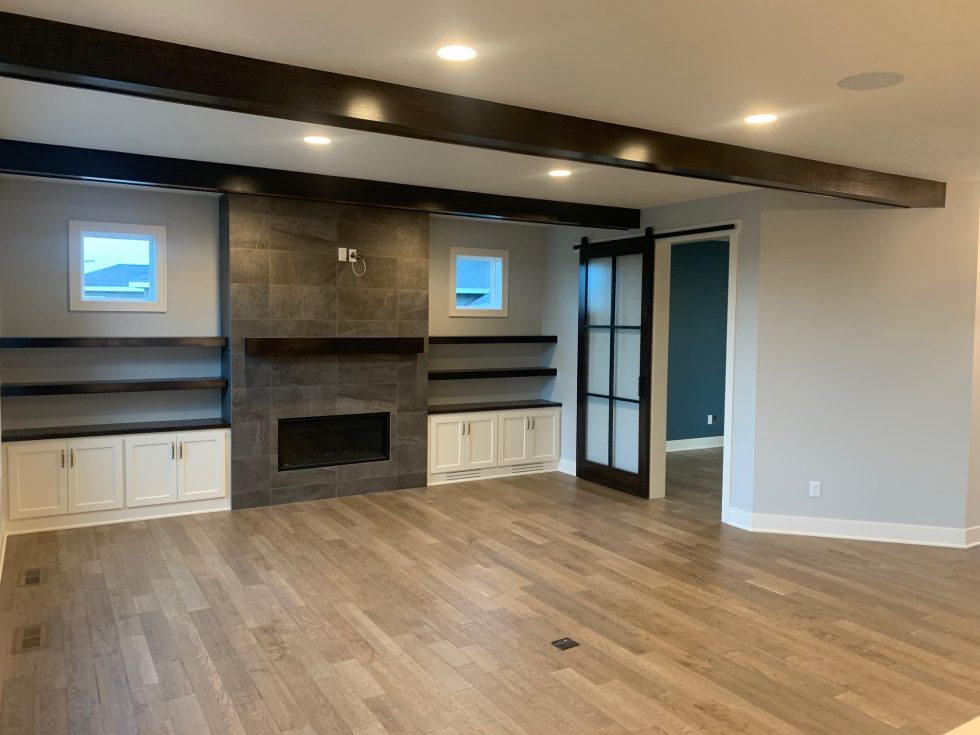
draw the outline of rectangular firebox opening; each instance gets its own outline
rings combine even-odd
[[[278,471],[284,471],[386,460],[390,459],[390,413],[373,413],[282,419],[278,420]]]

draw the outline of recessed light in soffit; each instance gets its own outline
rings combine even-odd
[[[450,61],[464,61],[473,59],[477,54],[473,48],[459,44],[453,44],[439,48],[437,54],[440,58]]]

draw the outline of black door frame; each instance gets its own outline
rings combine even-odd
[[[652,319],[655,260],[655,243],[652,229],[648,228],[643,235],[591,244],[584,238],[579,248],[579,327],[578,344],[576,476],[641,497],[649,497],[652,345]],[[587,262],[594,258],[626,255],[641,254],[643,274],[642,281],[640,340],[640,362],[638,396],[639,411],[638,450],[638,470],[637,474],[586,460],[586,449],[588,381],[588,316],[586,299],[588,284]],[[612,462],[614,402],[614,387],[613,374],[614,368],[616,271],[614,259],[612,270],[610,344],[610,360],[609,461]]]

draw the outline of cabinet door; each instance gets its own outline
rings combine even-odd
[[[477,469],[497,466],[497,413],[478,413],[463,416],[465,423],[464,463],[465,469]]]
[[[178,472],[178,501],[185,501],[224,497],[226,493],[227,478],[226,465],[226,435],[223,430],[180,433],[177,436]]]
[[[528,416],[523,412],[503,413],[498,414],[499,426],[499,467],[524,463],[528,461],[530,432]]]
[[[462,417],[458,415],[438,415],[430,418],[430,426],[429,473],[434,474],[461,470],[464,466],[463,437],[464,425]]]
[[[45,441],[41,442],[21,442],[6,446],[7,458],[9,518],[14,519],[29,518],[64,514],[68,512],[67,489],[67,444],[63,441]]]
[[[126,507],[135,507],[177,502],[177,457],[176,444],[177,438],[175,434],[148,434],[126,437],[125,442]]]
[[[529,416],[532,428],[529,433],[529,445],[528,460],[535,462],[558,461],[560,453],[560,413],[557,409],[548,411],[530,412]]]
[[[73,439],[68,442],[69,461],[68,480],[68,513],[77,513],[122,508],[124,495],[123,450],[121,438],[96,437],[81,439]]]

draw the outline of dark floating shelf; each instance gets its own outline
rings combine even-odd
[[[424,339],[420,337],[339,337],[335,338],[244,338],[244,353],[251,356],[295,356],[325,354],[416,354],[424,352]]]
[[[0,396],[9,397],[24,396],[65,395],[137,392],[219,389],[227,387],[227,380],[223,378],[209,378],[147,379],[36,383],[9,383],[0,385]]]
[[[522,335],[500,336],[495,335],[491,336],[429,336],[429,345],[449,345],[454,344],[463,345],[484,344],[531,343],[552,344],[557,343],[557,335]]]
[[[547,377],[557,375],[557,368],[533,368],[489,368],[442,370],[430,370],[428,374],[430,380],[453,380],[499,378],[536,377]]]
[[[90,348],[113,347],[224,347],[227,343],[226,337],[8,337],[0,339],[0,348]]]
[[[501,401],[428,405],[428,415],[508,410],[513,409],[561,407],[562,403],[541,399],[524,399],[522,400]]]
[[[3,442],[26,441],[126,434],[135,434],[229,428],[231,424],[219,418],[202,419],[89,425],[14,429],[3,430],[0,434]]]

